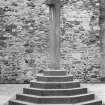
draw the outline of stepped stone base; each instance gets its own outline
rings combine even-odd
[[[34,80],[30,82],[30,88],[24,88],[22,94],[18,94],[16,95],[16,99],[12,99],[9,101],[9,105],[56,105],[75,105],[102,105],[102,101],[95,98],[94,94],[89,92],[88,92],[87,88],[84,88],[80,87],[80,82],[76,80],[73,80],[73,76],[66,74],[68,73],[64,70],[46,70],[42,75],[38,75],[37,78],[37,80]]]

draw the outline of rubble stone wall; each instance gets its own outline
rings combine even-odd
[[[48,41],[48,37],[49,17],[49,9],[46,5],[44,0],[0,0],[0,77],[1,83],[14,83],[14,82],[18,83],[29,82],[31,79],[35,78],[37,72],[42,72],[43,70],[48,68],[48,44],[47,46]],[[74,74],[74,78],[78,78],[79,79],[83,82],[100,82],[100,44],[99,33],[100,29],[99,24],[99,4],[98,0],[67,0],[69,1],[65,3],[61,9],[61,34],[60,38],[61,50],[61,69],[69,70],[68,71],[68,73]]]

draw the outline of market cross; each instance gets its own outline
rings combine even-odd
[[[46,3],[49,7],[50,12],[49,13],[50,26],[49,27],[49,45],[48,43],[49,47],[49,60],[50,58],[49,67],[50,69],[59,70],[60,68],[60,15],[61,1],[59,0],[47,0]]]
[[[50,9],[50,22],[49,47],[49,52],[51,60],[49,67],[50,69],[54,69],[52,70],[44,70],[43,73],[44,75],[37,74],[37,79],[30,81],[30,87],[26,88],[23,88],[23,93],[19,94],[16,95],[16,99],[12,99],[10,100],[8,105],[46,105],[44,104],[51,105],[75,105],[102,105],[102,101],[98,99],[96,99],[94,94],[90,92],[88,94],[87,88],[80,87],[80,82],[76,80],[73,79],[73,76],[69,75],[67,72],[67,70],[60,70],[60,43],[59,37],[60,33],[60,13],[61,1],[59,0],[48,0],[47,3],[49,5]],[[57,70],[58,68],[59,70]]]

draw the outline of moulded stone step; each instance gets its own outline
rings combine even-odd
[[[42,82],[34,80],[30,82],[30,87],[36,88],[40,88],[51,89],[61,89],[74,88],[80,87],[80,82],[76,80],[75,81],[61,82]]]
[[[9,105],[56,105],[54,104],[59,105],[102,105],[102,101],[100,100],[95,100],[94,98],[94,94],[92,93],[87,93],[87,88],[81,88],[80,86],[80,82],[76,80],[74,81],[73,82],[73,77],[71,75],[67,75],[67,71],[63,70],[45,70],[43,75],[39,75],[37,76],[37,80],[34,80],[30,82],[30,88],[24,88],[23,90],[23,94],[17,94],[15,100],[11,100],[9,101]]]
[[[24,94],[28,94],[42,96],[68,96],[82,94],[87,93],[87,88],[80,88],[66,89],[46,89],[32,88],[24,88],[23,91]]]
[[[37,104],[28,102],[17,100],[10,100],[9,102],[10,104],[8,105],[56,105],[54,104]],[[55,104],[58,105],[75,105],[73,104]]]
[[[44,72],[43,72],[45,76],[63,76],[67,75],[67,71],[65,70],[44,70]]]
[[[100,100],[92,100],[84,102],[83,102],[76,104],[55,104],[58,105],[102,105],[102,101]],[[38,104],[26,102],[18,100],[10,100],[9,103],[9,105],[46,105],[44,104]],[[54,104],[45,104],[48,105],[56,105]]]
[[[74,105],[102,105],[102,100],[97,99],[93,100],[84,102],[82,102]]]
[[[51,82],[60,82],[73,81],[73,76],[72,75],[60,76],[47,76],[41,75],[37,75],[37,79],[38,81]]]
[[[30,102],[40,104],[71,104],[81,102],[92,100],[94,99],[94,94],[90,93],[86,94],[84,94],[72,96],[39,96],[24,94],[18,94],[16,95],[16,99],[19,100]]]
[[[38,104],[28,102],[17,100],[10,100],[9,103],[9,105],[36,105]]]

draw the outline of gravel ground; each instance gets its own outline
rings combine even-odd
[[[4,102],[5,104],[8,100],[16,95],[16,93],[22,92],[23,87],[27,87],[30,85],[26,84],[0,84],[0,105],[4,105]],[[105,104],[105,84],[81,84],[82,87],[87,87],[88,89],[88,91],[90,91],[94,92],[96,96],[98,99],[102,99],[102,100]]]

